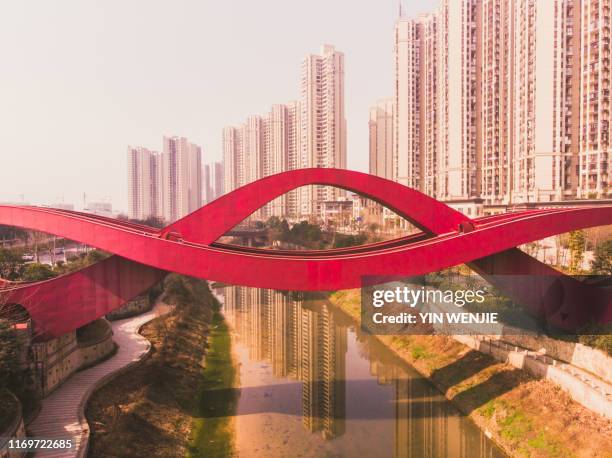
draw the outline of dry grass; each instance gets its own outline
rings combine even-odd
[[[206,337],[212,312],[209,307],[196,306],[180,307],[169,315],[158,318],[145,326],[142,333],[152,344],[152,354],[143,364],[116,379],[111,383],[94,394],[87,407],[87,417],[92,429],[92,438],[89,457],[173,457],[184,456],[187,451],[194,418],[197,414],[196,397],[202,374],[202,363],[206,348]]]
[[[483,429],[490,432],[494,440],[511,456],[524,457],[612,457],[612,422],[597,415],[571,399],[568,394],[549,381],[534,379],[526,373],[507,364],[498,362],[490,356],[475,351],[446,336],[412,336],[377,336],[379,340],[429,379],[463,412],[468,415]],[[360,318],[360,294],[358,290],[333,293],[329,299],[358,322]]]

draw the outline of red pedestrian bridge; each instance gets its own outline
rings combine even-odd
[[[58,336],[103,316],[149,288],[171,272],[237,285],[295,291],[326,291],[359,287],[364,277],[392,277],[421,275],[461,264],[467,264],[523,305],[529,313],[560,329],[572,330],[593,322],[608,323],[612,320],[610,293],[567,276],[520,251],[517,246],[569,231],[612,224],[612,206],[542,209],[508,213],[472,219],[417,191],[394,182],[359,172],[326,168],[293,170],[264,178],[227,194],[161,230],[137,224],[73,211],[25,206],[0,206],[0,224],[44,232],[80,242],[110,252],[113,256],[79,271],[45,281],[33,283],[0,282],[0,303],[21,305],[29,312],[38,335],[45,337]],[[218,243],[218,239],[266,203],[296,188],[310,184],[330,185],[358,193],[389,208],[420,229],[418,233],[388,241],[341,249],[293,251],[262,249]]]

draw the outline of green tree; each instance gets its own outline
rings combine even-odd
[[[145,220],[144,219],[144,224],[151,227],[158,228],[163,228],[165,225],[163,219],[154,216],[150,216],[150,217]]]
[[[23,271],[24,263],[21,257],[21,253],[17,251],[4,249],[0,249],[0,278],[8,280],[18,280]]]
[[[8,321],[0,319],[0,392],[7,388],[11,387],[15,384],[21,371],[19,366],[18,355],[18,345],[17,336],[15,331]]]
[[[337,234],[336,238],[333,245],[334,248],[341,248],[348,247],[357,246],[365,244],[368,238],[367,234],[363,233],[360,233],[356,235],[351,235]]]
[[[24,242],[28,240],[28,232],[23,229],[10,226],[0,225],[0,240],[7,240],[18,239]]]
[[[275,241],[285,241],[289,232],[289,225],[285,219],[282,220],[275,216],[271,216],[266,223],[268,235],[268,239],[270,244]]]
[[[581,230],[569,232],[569,237],[568,246],[570,254],[569,273],[572,274],[577,274],[581,273],[581,268],[584,256],[586,237],[585,232]]]
[[[25,266],[25,267],[21,276],[21,279],[25,281],[40,281],[49,279],[57,276],[57,273],[52,270],[48,265],[36,263],[32,263]]]
[[[108,257],[108,254],[99,250],[93,250],[89,252],[88,252],[85,258],[85,263],[86,265],[90,265],[96,263],[105,259]]]
[[[267,220],[266,225],[269,228],[275,228],[280,227],[281,223],[281,221],[279,217],[277,216],[272,216]]]
[[[186,283],[186,279],[176,274],[171,274],[166,277],[164,285],[165,300],[169,302],[174,303],[179,307],[188,305],[193,301],[193,297]]]
[[[592,273],[599,275],[612,275],[612,239],[605,241],[597,246],[594,253],[594,259],[592,265]]]
[[[127,215],[121,214],[116,218],[122,221],[126,221],[151,227],[156,228],[164,228],[165,224],[164,220],[158,217],[151,216],[143,220],[139,219],[130,219]]]

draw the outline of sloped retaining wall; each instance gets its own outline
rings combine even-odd
[[[115,350],[115,344],[112,339],[113,335],[112,329],[109,324],[107,332],[103,335],[95,342],[84,345],[78,344],[81,362],[79,369],[88,368],[107,357],[109,355]]]
[[[506,362],[515,367],[526,371],[535,377],[548,380],[565,390],[574,400],[590,410],[608,418],[612,418],[612,389],[609,384],[592,376],[587,372],[571,365],[560,362],[550,356],[514,346],[496,339],[484,339],[471,336],[462,335],[460,336],[453,336],[456,340],[476,350],[491,356],[499,361]]]
[[[518,329],[505,326],[502,339],[510,344],[534,351],[545,350],[546,355],[591,373],[608,383],[612,383],[612,358],[600,350],[589,347],[580,343],[571,342],[555,339],[545,336],[533,336],[525,333]]]

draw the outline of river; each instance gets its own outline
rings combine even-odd
[[[242,287],[226,287],[221,290],[224,314],[232,332],[232,343],[237,366],[239,390],[236,413],[233,419],[235,452],[242,457],[471,457],[498,457],[505,456],[471,421],[457,411],[449,401],[409,365],[397,357],[374,338],[363,334],[343,313],[325,301],[300,301],[280,292]]]

